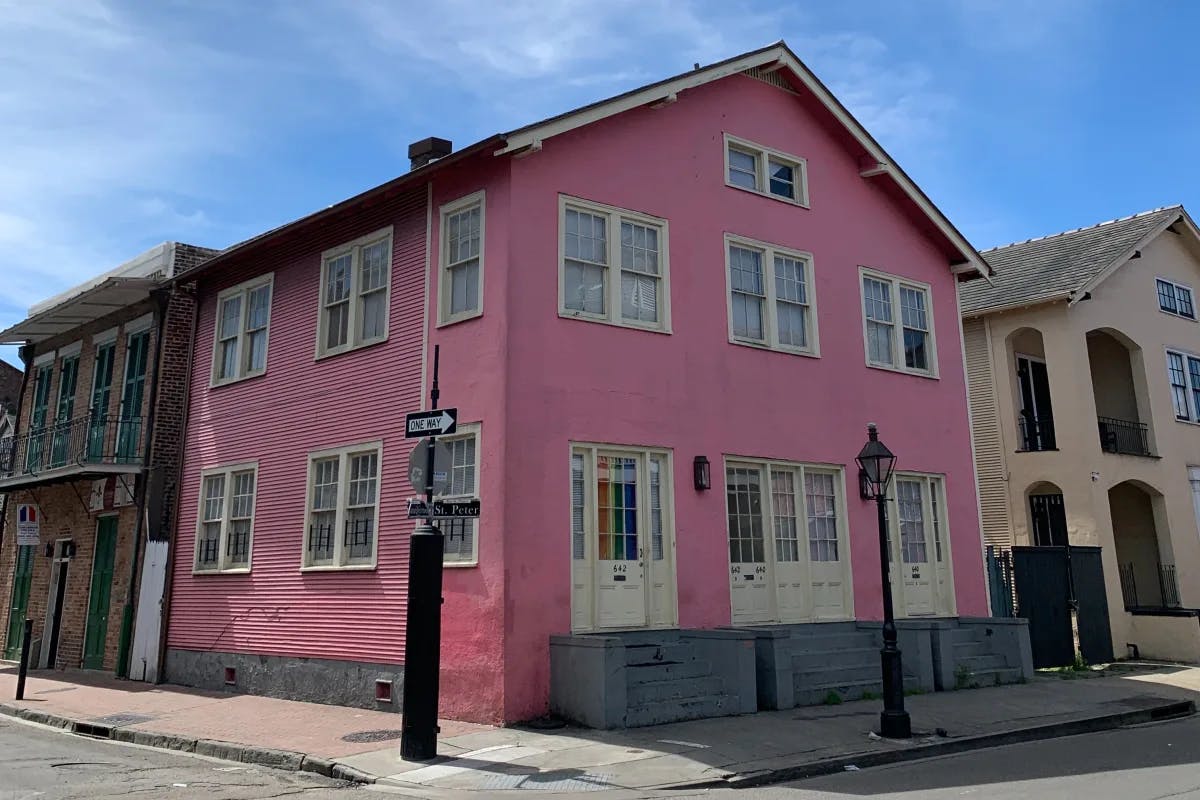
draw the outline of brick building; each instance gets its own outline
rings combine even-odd
[[[0,343],[19,343],[26,370],[17,401],[15,435],[0,443],[0,490],[7,498],[0,541],[0,599],[4,629],[3,657],[18,657],[23,619],[33,619],[32,666],[101,669],[153,682],[158,676],[160,615],[164,599],[171,513],[175,497],[194,309],[191,286],[168,284],[172,277],[212,256],[217,251],[169,241],[102,275],[32,307],[25,320],[0,333]],[[21,521],[27,537],[17,538]]]

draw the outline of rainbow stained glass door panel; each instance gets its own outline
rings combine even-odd
[[[646,625],[646,593],[644,557],[639,504],[639,458],[599,454],[595,463],[595,505],[597,514],[595,540],[597,573],[595,619],[598,627],[625,627]]]

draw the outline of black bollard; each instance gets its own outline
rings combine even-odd
[[[28,618],[24,620],[22,641],[22,645],[16,691],[16,700],[23,700],[30,655],[30,648],[32,633],[33,620]]]

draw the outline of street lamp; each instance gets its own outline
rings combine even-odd
[[[878,531],[884,619],[881,659],[884,708],[880,717],[880,734],[889,738],[911,738],[911,720],[904,708],[902,658],[897,643],[890,575],[890,559],[887,531],[886,490],[894,469],[896,456],[879,440],[875,423],[868,425],[869,439],[855,459],[859,467],[860,489],[865,498],[875,497],[878,513]]]

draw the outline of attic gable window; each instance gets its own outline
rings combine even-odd
[[[1185,286],[1163,279],[1156,279],[1157,292],[1160,310],[1167,313],[1192,320],[1196,319],[1192,290]]]
[[[806,163],[805,159],[775,151],[769,148],[726,134],[724,138],[725,144],[726,182],[728,186],[753,192],[806,207],[809,206]]]

